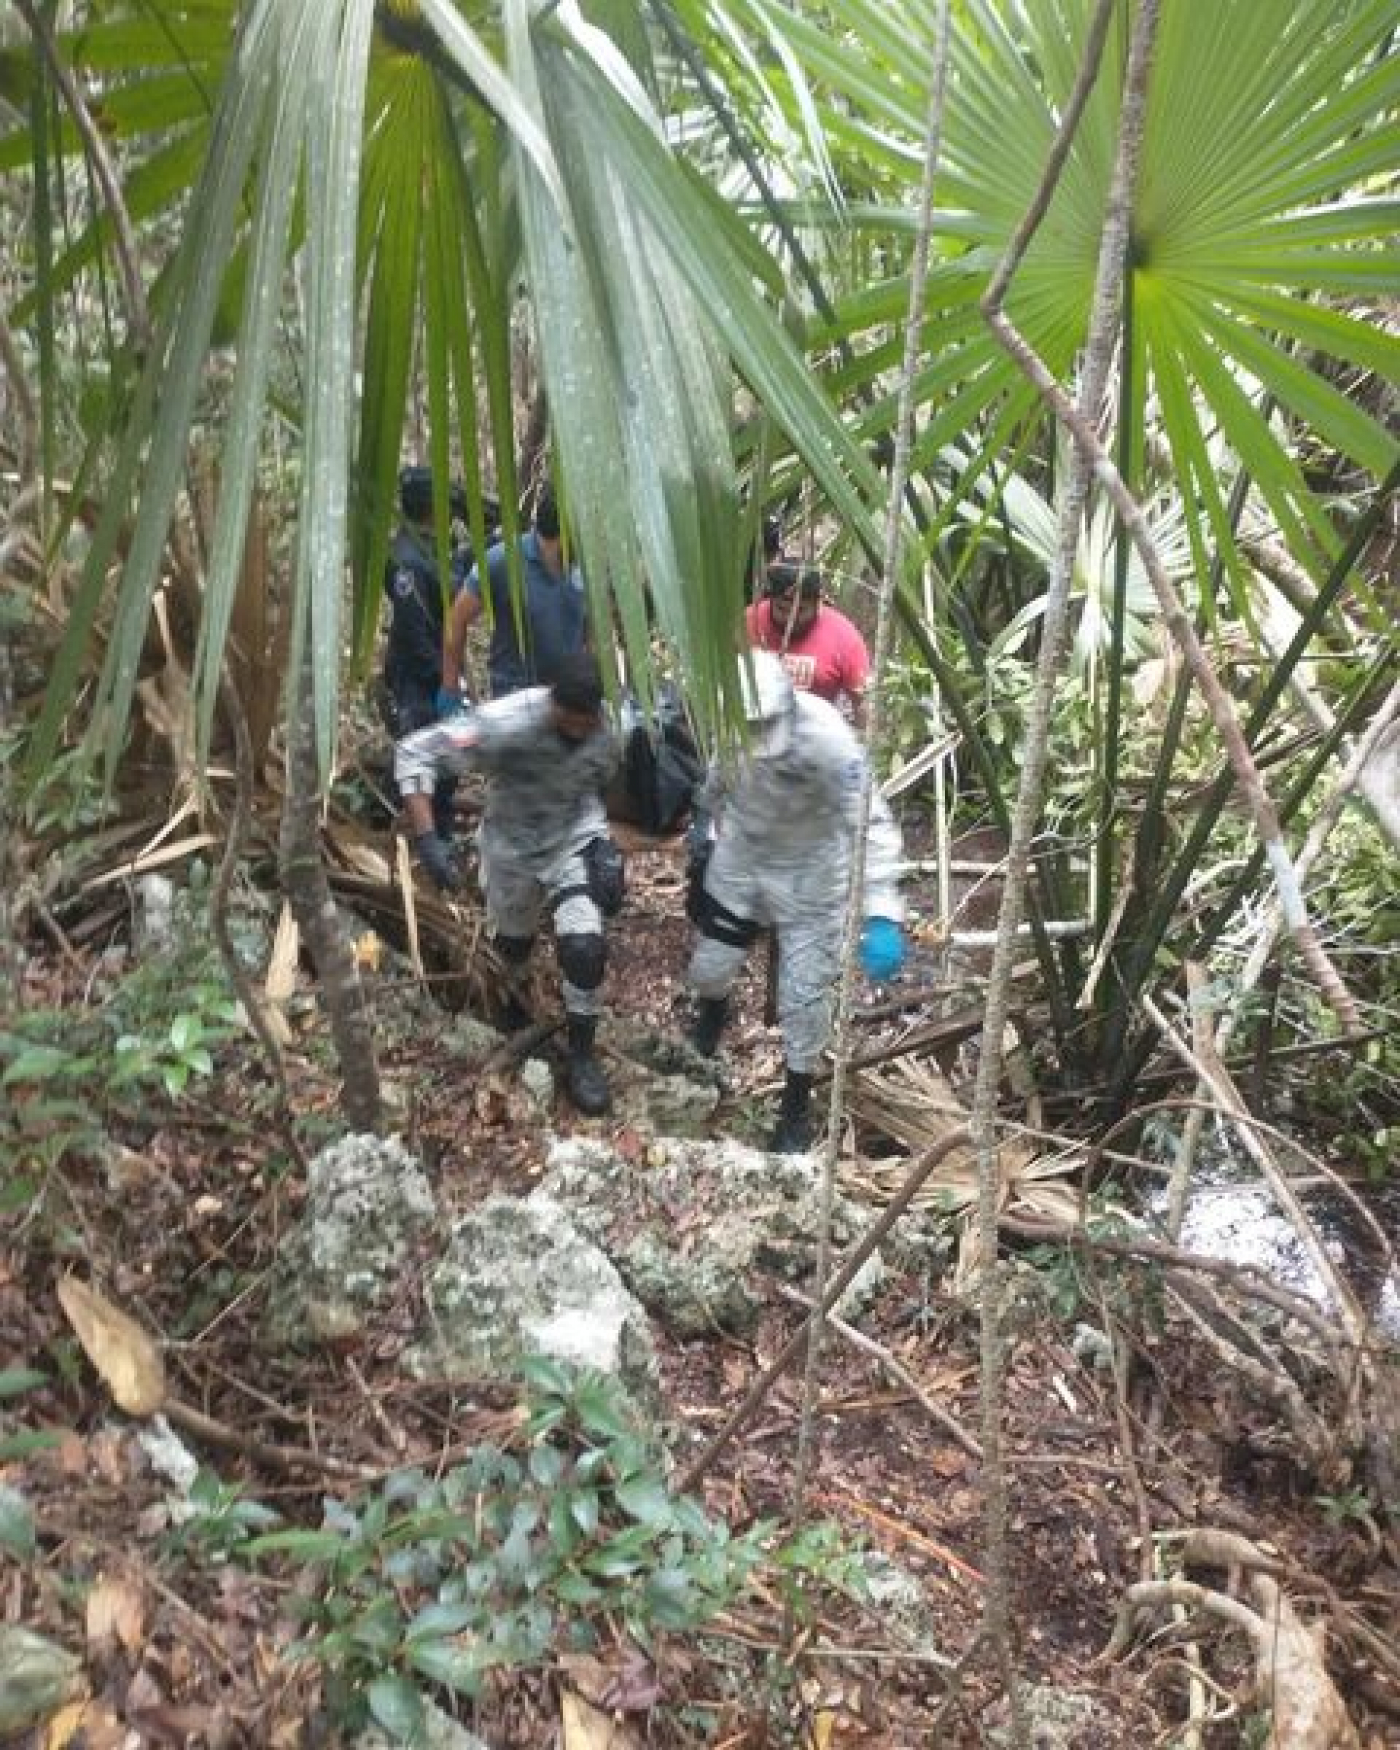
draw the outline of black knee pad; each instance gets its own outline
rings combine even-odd
[[[708,906],[703,920],[699,925],[699,934],[732,947],[749,948],[761,933],[762,926],[742,917],[707,896]]]
[[[605,940],[601,933],[573,933],[560,935],[558,939],[558,960],[561,973],[566,980],[580,990],[592,990],[602,983],[606,962]]]
[[[518,966],[528,959],[534,942],[534,937],[517,937],[501,935],[495,938],[495,945],[502,958],[509,964]]]

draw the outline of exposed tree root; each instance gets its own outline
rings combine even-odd
[[[1271,1715],[1270,1745],[1280,1750],[1361,1750],[1359,1738],[1323,1661],[1323,1630],[1305,1625],[1269,1570],[1278,1566],[1245,1537],[1206,1529],[1192,1534],[1183,1548],[1186,1563],[1246,1570],[1251,1603],[1183,1578],[1143,1582],[1127,1588],[1104,1658],[1121,1657],[1132,1643],[1140,1616],[1177,1606],[1214,1617],[1244,1631],[1254,1646],[1256,1699]]]

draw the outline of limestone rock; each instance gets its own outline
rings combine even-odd
[[[306,1204],[301,1218],[284,1243],[272,1276],[267,1323],[272,1340],[294,1347],[313,1340],[332,1341],[356,1335],[399,1284],[407,1262],[438,1215],[432,1191],[418,1164],[396,1140],[363,1135],[344,1138],[320,1152],[309,1165]]]
[[[526,1059],[520,1066],[518,1080],[540,1115],[549,1115],[553,1109],[555,1089],[553,1072],[549,1064],[542,1058],[532,1057]]]
[[[537,1194],[526,1201],[496,1195],[456,1223],[446,1251],[425,1285],[430,1328],[412,1361],[418,1371],[428,1376],[510,1376],[525,1355],[539,1354],[613,1375],[640,1409],[652,1410],[659,1400],[659,1375],[650,1329],[643,1310],[606,1256],[576,1227],[558,1204]]]
[[[1030,1685],[1023,1688],[1022,1699],[1029,1728],[1028,1739],[1031,1750],[1093,1750],[1093,1745],[1117,1741],[1107,1730],[1108,1725],[1099,1700],[1090,1694],[1060,1689],[1047,1685]],[[1010,1725],[988,1727],[984,1740],[988,1746],[1004,1747],[1012,1744]]]
[[[815,1256],[820,1216],[820,1165],[810,1156],[775,1156],[729,1141],[698,1143],[664,1137],[653,1152],[655,1164],[639,1170],[605,1144],[575,1138],[560,1142],[551,1149],[539,1194],[565,1206],[575,1221],[613,1260],[626,1283],[655,1317],[680,1336],[749,1328],[759,1314],[762,1271],[806,1283]],[[836,1197],[832,1239],[837,1248],[850,1243],[868,1219],[844,1197]],[[860,1291],[867,1297],[879,1287],[880,1265],[874,1260],[859,1280]],[[856,1310],[849,1298],[841,1308],[846,1317]]]
[[[505,1036],[470,1014],[463,1012],[454,1016],[443,1032],[442,1011],[438,1010],[438,1027],[441,1032],[440,1047],[444,1061],[471,1063],[485,1058],[501,1046]]]
[[[924,1655],[940,1653],[942,1649],[937,1631],[939,1618],[919,1579],[879,1551],[869,1550],[858,1557],[857,1586],[864,1603],[895,1645]]]

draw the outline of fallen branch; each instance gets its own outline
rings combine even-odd
[[[361,1482],[372,1481],[377,1473],[372,1469],[302,1449],[270,1444],[236,1429],[177,1399],[166,1397],[159,1408],[168,1421],[195,1438],[237,1453],[286,1474],[311,1470],[330,1476]]]
[[[910,1204],[920,1187],[950,1151],[971,1141],[967,1126],[956,1126],[915,1161],[902,1187],[851,1251],[829,1281],[817,1307],[799,1325],[678,1482],[677,1493],[693,1493],[716,1460],[749,1421],[771,1392],[773,1385],[805,1345],[812,1325],[827,1318],[859,1271]]]
[[[1305,1326],[1330,1345],[1348,1346],[1345,1334],[1312,1303],[1277,1284],[1258,1267],[1193,1253],[1172,1245],[1145,1237],[1126,1240],[1093,1235],[1081,1227],[1068,1228],[1054,1223],[1002,1217],[1003,1228],[1022,1237],[1044,1243],[1060,1243],[1080,1249],[1131,1260],[1157,1263],[1169,1270],[1188,1271],[1222,1278],[1253,1298],[1269,1304]]]
[[[969,1456],[980,1462],[983,1456],[982,1447],[957,1419],[926,1392],[912,1372],[886,1347],[853,1327],[834,1312],[830,1312],[825,1319],[829,1327],[855,1348],[877,1359],[890,1374],[904,1385],[930,1416]],[[780,1294],[794,1304],[812,1311],[814,1304],[810,1298],[789,1285],[781,1285]]]
[[[1168,1290],[1181,1312],[1211,1350],[1225,1366],[1242,1375],[1266,1400],[1281,1408],[1305,1465],[1326,1482],[1345,1480],[1345,1466],[1339,1474],[1337,1450],[1339,1435],[1312,1409],[1295,1381],[1278,1364],[1265,1364],[1229,1341],[1199,1312],[1188,1295],[1174,1288]]]

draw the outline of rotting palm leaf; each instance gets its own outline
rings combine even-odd
[[[843,1187],[852,1194],[877,1204],[889,1200],[906,1176],[910,1157],[927,1150],[967,1123],[968,1112],[936,1065],[905,1057],[882,1067],[854,1071],[849,1088],[848,1111],[857,1124],[875,1136],[898,1143],[907,1153],[895,1157],[861,1156],[838,1163]],[[1083,1164],[1080,1153],[1039,1154],[1026,1142],[1012,1136],[998,1149],[999,1212],[1013,1218],[1067,1227],[1076,1224],[1082,1211],[1075,1180]],[[958,1234],[960,1245],[959,1280],[970,1281],[970,1227],[977,1196],[977,1154],[971,1142],[957,1145],[926,1180],[913,1201],[914,1208],[946,1216]]]

